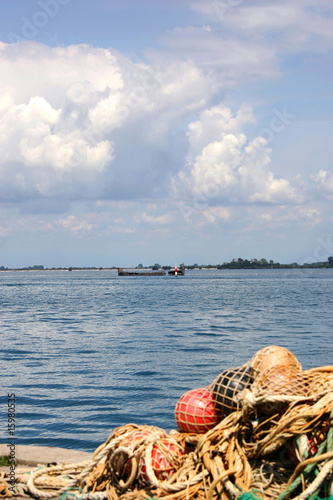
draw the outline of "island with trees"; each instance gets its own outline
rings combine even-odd
[[[282,264],[279,262],[275,262],[272,260],[268,260],[264,258],[258,259],[254,258],[250,260],[249,259],[235,258],[228,262],[224,262],[223,264],[211,265],[199,266],[197,263],[192,266],[186,266],[187,269],[201,268],[230,269],[274,269],[311,268],[333,268],[333,256],[329,256],[327,261],[299,264],[295,262],[288,264]]]

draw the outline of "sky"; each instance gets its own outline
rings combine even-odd
[[[333,3],[329,0],[0,0],[0,265],[11,268],[41,265],[48,267],[91,266],[98,267],[181,264],[217,264],[236,259],[266,258],[283,263],[324,261],[333,254],[333,172],[333,95],[332,91]]]

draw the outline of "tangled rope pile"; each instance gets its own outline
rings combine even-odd
[[[17,490],[41,499],[56,497],[63,499],[98,500],[144,500],[150,498],[162,498],[166,500],[226,500],[230,499],[247,500],[282,500],[287,499],[302,500],[333,497],[333,367],[328,366],[297,373],[294,379],[295,384],[289,383],[281,389],[281,369],[273,376],[266,374],[263,380],[262,375],[235,396],[236,408],[229,413],[223,414],[218,424],[204,433],[172,431],[168,434],[161,428],[129,424],[115,429],[111,436],[95,452],[91,461],[75,465],[40,468],[29,474],[21,474],[18,481]]]

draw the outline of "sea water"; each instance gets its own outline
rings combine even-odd
[[[8,439],[7,422],[7,394],[15,393],[16,402],[16,443],[64,447],[92,451],[108,438],[115,427],[130,423],[154,425],[169,430],[175,428],[174,409],[178,399],[186,390],[208,386],[223,369],[239,366],[248,361],[257,350],[266,345],[281,345],[291,349],[305,368],[333,364],[333,269],[265,269],[261,270],[213,270],[187,271],[185,276],[118,277],[116,271],[80,271],[0,272],[1,379],[1,441]]]

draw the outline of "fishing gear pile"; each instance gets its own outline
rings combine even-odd
[[[333,366],[320,367],[305,371],[295,356],[284,347],[270,346],[259,350],[246,364],[236,368],[223,370],[208,387],[190,390],[180,397],[175,410],[175,417],[178,429],[167,433],[159,427],[127,425],[115,429],[111,436],[95,452],[92,461],[66,466],[44,467],[19,477],[17,491],[39,498],[55,497],[80,499],[139,500],[162,498],[166,500],[221,500],[235,499],[242,500],[333,499]],[[1,496],[10,496],[9,490],[4,490]]]

